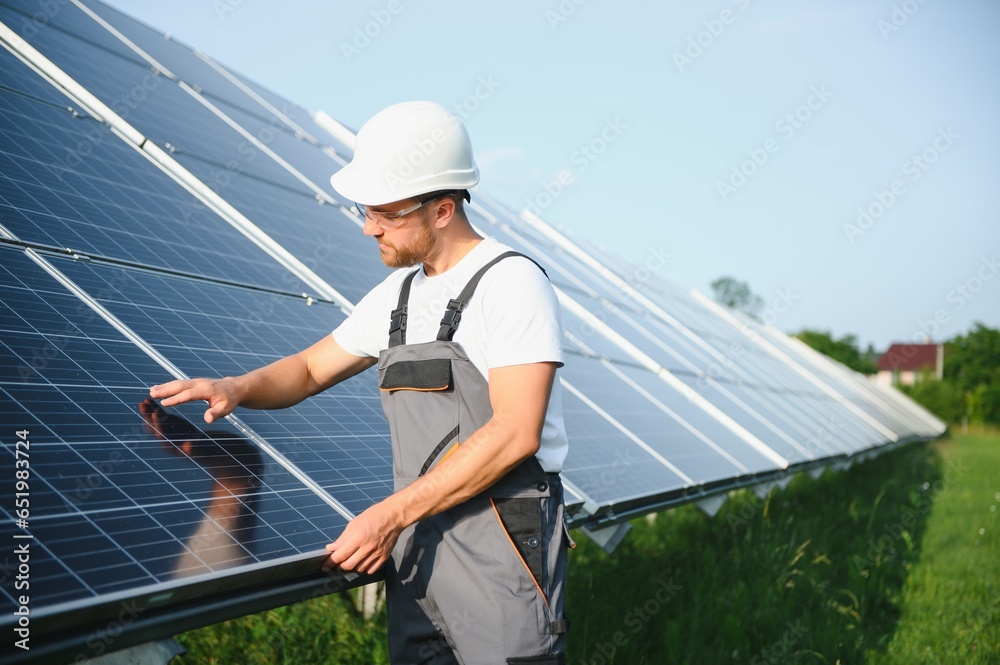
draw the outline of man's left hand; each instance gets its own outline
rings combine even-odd
[[[355,517],[336,540],[325,547],[330,554],[323,567],[324,573],[336,566],[345,571],[355,571],[366,574],[373,574],[386,562],[402,530],[395,513],[383,503],[374,505]]]

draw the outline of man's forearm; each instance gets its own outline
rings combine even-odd
[[[429,472],[401,491],[387,498],[385,502],[398,516],[403,527],[448,509],[477,495],[497,482],[522,461],[537,452],[539,443],[537,433],[517,431],[494,419],[477,431]]]
[[[307,364],[298,353],[281,359],[273,363],[237,377],[227,377],[226,381],[233,381],[239,405],[244,407],[256,409],[274,409],[285,408],[296,404],[319,391],[320,387],[311,380]]]
[[[555,372],[554,363],[536,363],[525,365],[490,369],[489,385],[493,416],[431,470],[403,490],[387,498],[384,503],[402,527],[443,511],[479,494],[502,478],[519,463],[537,452]]]

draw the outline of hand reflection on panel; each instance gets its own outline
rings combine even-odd
[[[203,431],[181,416],[169,413],[148,397],[138,405],[148,431],[160,440],[164,449],[173,454],[191,459],[211,474],[214,482],[208,506],[203,508],[205,517],[185,543],[185,547],[174,568],[174,577],[184,577],[236,566],[250,561],[249,540],[256,523],[256,505],[259,501],[259,475],[262,470],[261,454],[257,448],[244,439],[225,431]]]

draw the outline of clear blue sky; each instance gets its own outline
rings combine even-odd
[[[775,325],[789,333],[808,327],[853,334],[880,349],[928,330],[936,341],[967,331],[975,319],[1000,328],[1000,186],[1000,4],[986,0],[854,0],[819,2],[740,0],[657,2],[650,0],[510,0],[492,3],[387,1],[253,0],[109,0],[113,4],[311,110],[323,110],[355,129],[379,109],[406,99],[430,99],[459,109],[473,138],[483,176],[481,189],[517,209],[536,203],[542,217],[642,265],[658,250],[671,254],[657,274],[710,295],[710,281],[726,274],[748,282],[766,301],[790,302],[772,312]],[[570,184],[549,200],[545,185],[560,176]],[[873,215],[859,221],[859,206]]]

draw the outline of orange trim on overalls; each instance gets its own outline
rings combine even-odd
[[[446,384],[445,386],[429,388],[413,387],[394,387],[386,388],[380,387],[379,390],[383,392],[391,392],[399,390],[404,390],[420,392],[431,392],[447,390],[450,386]]]
[[[519,560],[525,568],[528,575],[536,587],[547,609],[549,607],[548,600],[544,592],[541,588],[538,582],[527,563],[524,559],[513,540],[511,538],[504,525],[501,517],[493,498],[489,498],[490,502],[496,515],[500,528],[510,544]]]

